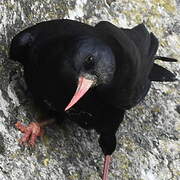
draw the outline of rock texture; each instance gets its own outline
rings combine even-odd
[[[67,121],[60,127],[55,125],[46,129],[46,134],[41,141],[39,140],[35,148],[23,147],[18,144],[18,140],[22,134],[16,129],[14,125],[17,120],[21,120],[25,123],[36,120],[38,110],[33,104],[27,92],[27,88],[23,79],[23,69],[21,65],[8,59],[8,47],[13,36],[22,29],[41,21],[58,18],[69,18],[78,20],[92,25],[102,20],[107,20],[121,27],[132,27],[139,23],[144,22],[150,31],[153,31],[160,40],[159,55],[170,56],[180,60],[180,0],[138,0],[134,1],[126,0],[63,0],[1,0],[0,3],[0,179],[3,180],[72,180],[101,180],[101,174],[102,162],[103,157],[97,141],[97,134],[93,131],[86,131]],[[127,113],[123,123],[121,125],[117,134],[118,143],[116,151],[113,155],[113,161],[111,165],[110,176],[109,180],[176,180],[180,179],[180,140],[179,142],[180,129],[180,61],[177,63],[160,63],[177,74],[178,80],[173,83],[153,83],[151,90],[145,100]]]

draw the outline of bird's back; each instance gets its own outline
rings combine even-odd
[[[116,56],[117,71],[115,75],[114,80],[112,87],[108,87],[109,89],[103,94],[101,90],[101,93],[103,96],[108,93],[108,91],[112,91],[108,101],[114,106],[127,109],[132,107],[144,98],[148,91],[150,87],[151,82],[149,78],[149,75],[153,66],[154,61],[154,57],[156,53],[158,46],[158,41],[156,37],[151,33],[149,33],[143,24],[138,25],[132,29],[128,29],[118,28],[110,23],[108,22],[101,22],[96,25],[97,30],[101,31],[102,35],[104,32],[104,37],[105,41],[109,42]]]

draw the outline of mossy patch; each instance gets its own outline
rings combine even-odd
[[[154,4],[158,5],[162,7],[167,11],[171,13],[174,13],[176,10],[175,4],[174,0],[152,0]]]

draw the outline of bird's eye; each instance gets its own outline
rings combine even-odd
[[[93,68],[95,64],[95,60],[94,56],[89,56],[85,58],[84,66],[86,70],[87,69],[88,70]]]

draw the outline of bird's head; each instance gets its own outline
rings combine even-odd
[[[75,93],[67,107],[66,106],[65,111],[72,107],[91,87],[94,87],[103,84],[105,85],[110,83],[113,78],[115,70],[115,59],[112,51],[111,48],[102,41],[96,38],[88,37],[82,37],[77,40],[76,39],[75,45],[73,51],[73,56],[71,60],[71,64],[78,77],[77,88]]]

